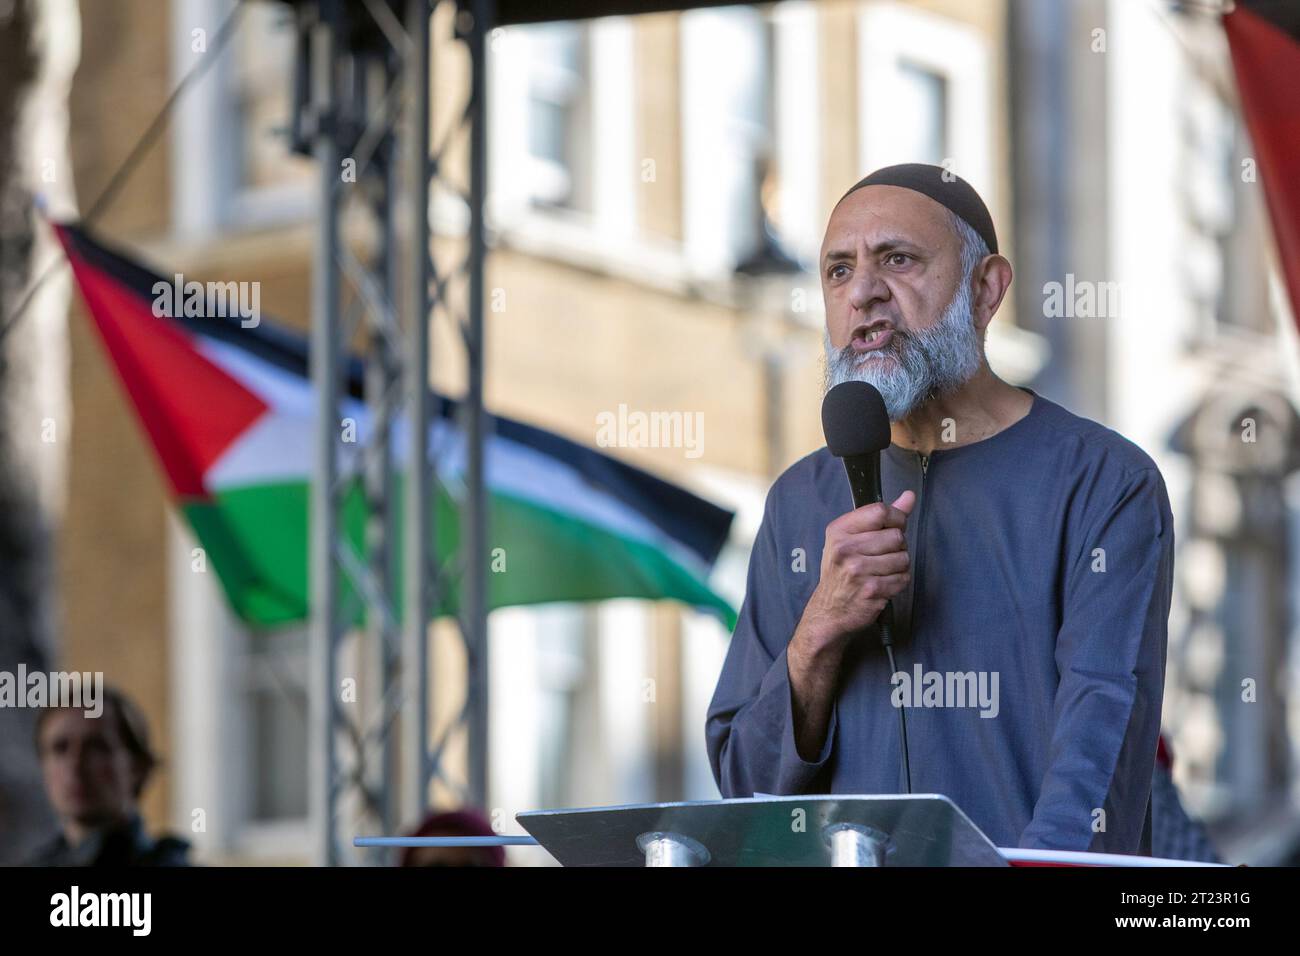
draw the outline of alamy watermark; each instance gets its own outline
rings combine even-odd
[[[99,718],[103,711],[103,698],[104,678],[103,672],[28,671],[25,664],[20,664],[15,672],[0,671],[0,708],[56,708],[81,709],[87,718]]]
[[[632,410],[624,403],[620,403],[616,412],[603,411],[596,415],[597,430],[596,442],[599,447],[619,447],[684,448],[686,458],[699,458],[703,455],[704,434],[703,412],[653,411],[648,412]]]
[[[1043,315],[1047,318],[1111,318],[1120,316],[1122,311],[1121,296],[1121,287],[1119,283],[1077,279],[1073,273],[1067,273],[1064,282],[1050,281],[1043,285]]]
[[[148,892],[81,892],[79,885],[73,884],[68,892],[54,893],[50,899],[51,910],[49,920],[51,927],[121,927],[131,929],[134,936],[148,936],[151,931],[151,912],[152,894]]]
[[[999,672],[971,671],[957,672],[924,671],[921,663],[916,663],[911,674],[905,671],[897,671],[890,677],[894,688],[891,694],[891,703],[896,707],[930,708],[943,707],[979,707],[981,718],[995,718],[1000,711],[999,696]]]
[[[260,282],[246,282],[186,281],[181,273],[176,273],[172,283],[160,280],[152,286],[153,297],[152,312],[155,317],[238,317],[242,328],[253,328],[260,324]]]

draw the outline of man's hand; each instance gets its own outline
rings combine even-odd
[[[906,490],[891,504],[877,503],[860,507],[835,519],[827,527],[819,583],[807,604],[787,652],[797,750],[802,758],[810,761],[823,747],[835,692],[837,674],[848,637],[873,623],[890,599],[910,583],[910,563],[904,537],[905,524],[917,499],[914,493]]]
[[[889,600],[910,584],[910,563],[906,548],[904,530],[917,496],[906,490],[892,504],[876,503],[858,508],[837,518],[827,526],[819,582],[805,609],[800,626],[811,651],[819,650],[824,645],[841,643],[850,635],[873,624]]]

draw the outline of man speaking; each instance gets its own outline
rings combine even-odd
[[[711,767],[723,795],[904,792],[897,706],[905,707],[911,792],[946,794],[998,845],[1150,854],[1149,799],[1160,724],[1173,560],[1173,523],[1163,479],[1151,458],[1121,435],[994,375],[985,358],[985,333],[1013,278],[986,206],[971,186],[937,166],[906,164],[878,170],[853,186],[832,211],[818,261],[826,312],[826,389],[851,379],[870,383],[884,398],[892,441],[879,457],[883,502],[855,508],[842,464],[824,447],[785,470],[770,490],[749,566],[746,597],[706,720]],[[879,639],[876,619],[891,601],[896,672]]]

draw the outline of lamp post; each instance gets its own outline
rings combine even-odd
[[[760,154],[756,181],[764,185],[756,192],[754,205],[755,241],[751,252],[733,268],[737,302],[746,317],[743,327],[750,353],[762,366],[763,390],[763,423],[766,453],[765,469],[769,477],[777,477],[786,462],[785,421],[785,367],[788,357],[788,332],[802,326],[793,307],[794,292],[798,287],[797,277],[805,275],[807,270],[784,246],[774,230],[766,201],[773,193],[770,162]]]

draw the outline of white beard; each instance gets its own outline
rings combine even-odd
[[[950,393],[968,381],[979,371],[984,359],[981,339],[973,324],[971,285],[965,278],[937,324],[927,329],[909,333],[895,327],[890,344],[881,349],[860,354],[850,345],[836,351],[831,345],[828,331],[824,335],[826,391],[844,381],[859,380],[874,386],[881,393],[890,421],[900,421],[931,399]]]

